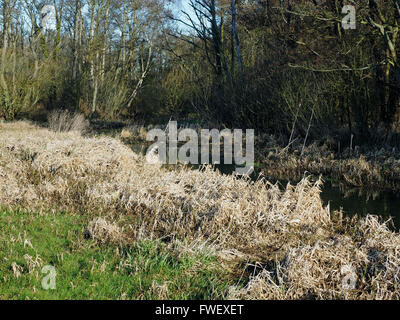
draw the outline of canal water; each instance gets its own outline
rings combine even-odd
[[[385,220],[392,218],[393,223],[391,227],[398,231],[400,228],[400,197],[399,193],[383,190],[382,191],[376,190],[374,191],[357,188],[351,188],[345,187],[337,183],[333,183],[325,182],[322,190],[321,197],[326,206],[329,202],[331,210],[338,210],[342,208],[345,215],[355,215],[364,216],[367,214],[375,214],[380,216]]]

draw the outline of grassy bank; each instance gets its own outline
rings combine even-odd
[[[86,235],[90,217],[81,215],[70,215],[64,212],[40,214],[23,210],[0,210],[0,223],[2,227],[0,237],[0,299],[222,299],[230,283],[214,257],[208,254],[199,252],[182,252],[178,243],[167,245],[155,240],[145,240],[122,246],[99,242]],[[47,265],[54,266],[56,273],[56,288],[45,290],[42,286],[42,280],[49,272],[42,274],[42,268]]]
[[[188,254],[193,261],[202,261],[201,255],[213,258],[223,270],[222,283],[217,281],[218,270],[203,278],[201,270],[193,270],[201,278],[192,285],[196,294],[189,287],[179,290],[188,297],[218,297],[259,299],[400,299],[400,236],[390,230],[374,216],[351,220],[343,218],[340,212],[331,212],[322,203],[320,196],[321,180],[314,183],[305,178],[297,186],[288,185],[285,190],[264,180],[252,181],[218,173],[209,168],[197,171],[178,166],[173,172],[145,162],[143,158],[117,140],[105,137],[83,137],[76,133],[56,133],[24,123],[0,125],[0,202],[9,208],[22,207],[38,213],[37,217],[51,217],[63,212],[77,221],[75,237],[88,240],[93,246],[92,250],[114,249],[110,259],[125,261],[124,251],[144,243],[161,243],[168,248],[167,255],[173,250],[183,257]],[[166,269],[165,285],[172,293],[169,282],[181,281],[176,273],[163,266],[160,270]],[[143,298],[150,297],[149,288],[145,286]],[[12,270],[12,257],[4,265]],[[141,254],[134,251],[132,256],[136,258]],[[76,253],[76,259],[81,259],[83,255]],[[8,220],[14,216],[8,211]],[[54,237],[64,238],[65,233]]]

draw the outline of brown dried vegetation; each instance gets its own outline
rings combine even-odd
[[[177,239],[211,248],[228,272],[236,275],[241,273],[249,280],[244,287],[230,287],[230,297],[252,299],[400,299],[400,237],[374,216],[354,220],[343,219],[340,212],[331,213],[323,205],[320,198],[321,181],[312,184],[306,177],[296,187],[289,184],[283,192],[277,186],[261,179],[256,182],[218,173],[207,167],[198,171],[182,167],[172,171],[144,163],[144,159],[115,139],[104,137],[83,137],[76,132],[54,132],[25,123],[0,124],[0,204],[11,206],[22,206],[35,210],[65,210],[72,214],[88,213],[94,216],[87,233],[100,242],[127,243],[146,238],[156,238],[165,241]],[[346,286],[349,276],[351,287]]]

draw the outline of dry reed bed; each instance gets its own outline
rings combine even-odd
[[[258,152],[257,158],[262,159],[261,161],[265,167],[264,172],[268,177],[282,179],[280,178],[301,179],[305,172],[317,175],[322,175],[343,181],[352,186],[358,187],[377,188],[396,190],[400,190],[400,160],[395,153],[383,149],[361,153],[357,146],[351,153],[349,148],[340,153],[340,157],[329,142],[329,140],[324,143],[315,142],[309,146],[305,147],[301,156],[302,147],[299,143],[292,145],[290,149],[279,147],[277,142],[271,136],[266,136],[262,138],[264,146],[256,148]]]
[[[192,171],[182,167],[172,171],[145,163],[144,159],[116,140],[104,137],[86,138],[76,133],[56,133],[24,123],[0,124],[0,203],[10,206],[23,206],[34,210],[63,209],[75,214],[86,213],[94,216],[87,233],[101,242],[128,243],[145,238],[162,238],[166,241],[176,238],[212,248],[230,273],[242,272],[248,262],[259,263],[252,274],[245,273],[249,280],[245,288],[231,287],[230,297],[251,299],[358,298],[400,299],[399,281],[400,273],[400,237],[371,215],[360,221],[343,221],[337,212],[333,219],[328,209],[323,207],[320,197],[320,181],[314,184],[305,178],[296,186],[288,185],[285,191],[265,181],[252,182],[232,176],[225,176],[206,168],[201,171]],[[343,286],[343,279],[354,271],[355,287],[348,289]]]
[[[322,141],[316,141],[312,144],[303,148],[303,144],[296,140],[287,147],[281,147],[284,143],[283,139],[266,134],[259,134],[255,140],[256,161],[263,165],[263,173],[272,179],[301,180],[305,172],[317,175],[322,174],[326,177],[331,177],[354,187],[377,188],[396,190],[400,190],[400,159],[397,152],[392,150],[378,149],[360,153],[360,148],[356,145],[352,150],[348,147],[338,153],[338,142],[331,138]],[[124,142],[135,144],[139,142],[146,145],[146,132],[155,126],[147,126],[133,125],[125,128],[119,133]],[[191,127],[199,132],[201,128],[198,124]],[[156,127],[165,130],[166,125]],[[181,125],[178,129],[184,129]]]

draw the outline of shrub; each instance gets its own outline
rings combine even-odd
[[[67,110],[54,110],[49,114],[48,119],[48,125],[50,129],[56,132],[64,132],[75,131],[83,133],[88,130],[89,124],[88,120],[86,120],[83,114],[76,112],[72,113]]]

